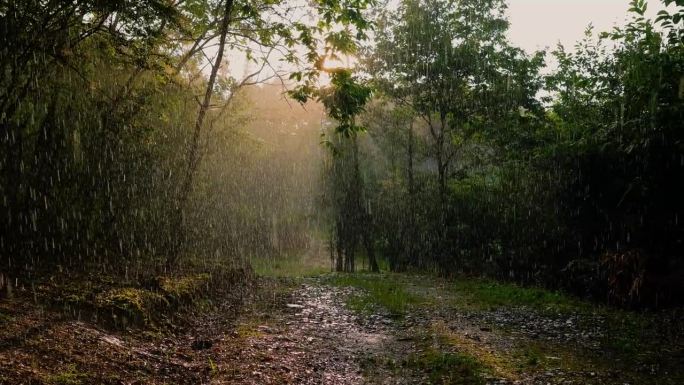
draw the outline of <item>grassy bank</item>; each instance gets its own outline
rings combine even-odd
[[[586,374],[589,378],[595,374],[594,383],[617,383],[621,380],[637,384],[681,384],[684,379],[679,358],[683,353],[681,341],[681,319],[677,320],[677,311],[653,313],[636,312],[601,306],[561,293],[538,288],[521,287],[513,284],[464,277],[448,280],[427,276],[386,273],[380,274],[357,273],[342,275],[327,275],[323,279],[328,285],[357,287],[362,293],[348,297],[346,306],[359,314],[384,313],[400,320],[408,316],[422,320],[424,331],[443,348],[441,354],[450,354],[454,348],[467,362],[475,362],[482,373],[493,373],[499,377],[517,380],[531,373],[541,373],[559,371]],[[441,365],[451,360],[418,359],[413,361],[418,367],[434,361],[433,371],[442,370]],[[608,379],[599,377],[596,373],[605,373]]]

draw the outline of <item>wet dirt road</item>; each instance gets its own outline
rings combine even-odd
[[[355,289],[303,284],[285,298],[273,298],[266,308],[256,309],[253,314],[259,322],[247,319],[237,327],[237,336],[243,340],[234,353],[239,360],[228,360],[218,365],[219,372],[212,384],[322,384],[351,385],[368,383],[364,380],[360,357],[378,355],[396,342],[390,330],[391,320],[378,316],[360,318],[345,308],[344,303]]]

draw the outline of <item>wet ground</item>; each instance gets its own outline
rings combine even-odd
[[[638,361],[621,362],[623,356],[610,356],[604,350],[608,321],[599,314],[555,314],[522,307],[499,307],[488,309],[469,309],[452,306],[453,294],[418,276],[403,281],[404,288],[426,301],[410,307],[400,316],[378,306],[361,311],[350,311],[349,300],[367,296],[363,289],[330,283],[329,279],[260,279],[252,299],[239,315],[229,307],[218,307],[216,311],[200,316],[189,326],[175,330],[113,332],[23,303],[1,303],[0,346],[0,384],[340,384],[534,384],[682,384],[682,339],[658,342],[660,351],[652,354],[668,354],[660,362]]]
[[[219,365],[220,372],[230,375],[217,377],[216,383],[281,384],[526,384],[534,385],[561,384],[678,384],[682,377],[682,340],[659,343],[670,356],[655,367],[646,360],[639,365],[633,364],[639,360],[620,361],[624,358],[604,351],[607,318],[599,314],[588,313],[576,314],[546,312],[523,307],[506,307],[473,310],[450,306],[450,293],[418,277],[408,278],[405,288],[429,300],[430,305],[419,304],[409,307],[404,315],[391,314],[379,305],[361,312],[348,310],[349,300],[367,295],[361,288],[330,285],[326,279],[309,279],[277,294],[278,281],[261,282],[270,288],[262,288],[267,295],[241,321],[238,331],[244,338],[234,354],[242,358],[238,361],[228,360]],[[469,368],[450,361],[450,357],[464,357],[475,362],[476,375],[464,372],[462,378],[453,378]]]
[[[303,284],[288,295],[274,300],[268,307],[254,310],[251,316],[243,318],[243,323],[237,330],[242,339],[241,344],[237,345],[234,354],[241,358],[236,361],[228,360],[219,365],[219,375],[214,383],[249,384],[331,384],[348,385],[364,383],[358,356],[379,354],[392,339],[386,319],[374,318],[368,322],[351,313],[344,305],[345,299],[354,294],[352,288],[335,288],[328,286]]]

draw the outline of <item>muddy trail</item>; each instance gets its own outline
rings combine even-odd
[[[448,289],[450,283],[426,277],[401,275],[379,276],[368,275],[358,279],[324,277],[299,281],[285,291],[278,281],[269,281],[255,307],[244,320],[242,332],[248,335],[239,353],[245,360],[240,364],[226,362],[226,371],[239,367],[238,376],[225,383],[362,384],[620,384],[682,384],[684,357],[681,323],[677,313],[662,313],[637,325],[628,325],[627,329],[616,329],[616,317],[630,319],[621,313],[604,313],[597,309],[559,308],[508,305],[483,307],[463,303],[465,294]],[[626,352],[615,348],[614,341],[631,337],[636,346]]]
[[[270,384],[333,384],[348,385],[365,383],[360,357],[380,355],[394,340],[389,320],[381,316],[361,317],[354,314],[344,306],[346,299],[356,294],[357,289],[335,287],[307,282],[279,296],[275,290],[263,290],[260,299],[242,319],[237,328],[237,334],[243,337],[242,343],[236,346],[234,355],[241,358],[236,361],[227,361],[219,366],[219,383]],[[278,290],[278,283],[262,281],[262,285]]]
[[[654,315],[629,333],[615,328],[615,314],[572,307],[565,309],[512,304],[503,306],[484,301],[476,286],[454,291],[449,283],[427,277],[398,275],[374,275],[345,276],[326,275],[315,278],[260,278],[241,312],[226,305],[198,316],[190,325],[178,330],[114,332],[30,306],[3,303],[3,314],[8,314],[0,330],[0,383],[7,384],[364,384],[682,384],[684,364],[681,322],[676,313]],[[622,352],[612,342],[629,338],[637,345]]]

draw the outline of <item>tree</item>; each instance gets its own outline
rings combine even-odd
[[[321,64],[325,57],[337,51],[352,51],[356,40],[365,38],[365,30],[370,26],[361,13],[370,4],[371,0],[323,1],[314,2],[311,7],[316,16],[310,16],[311,24],[290,20],[300,6],[282,1],[257,3],[249,2],[236,4],[233,0],[220,1],[222,11],[214,23],[210,23],[195,41],[192,49],[206,46],[215,36],[219,39],[217,53],[211,66],[211,70],[203,99],[200,105],[192,139],[188,151],[188,162],[185,177],[180,188],[177,204],[177,225],[174,229],[182,229],[183,218],[193,180],[200,157],[198,146],[205,118],[210,105],[218,73],[221,67],[226,46],[242,51],[249,59],[260,65],[256,72],[250,74],[236,86],[243,86],[258,78],[267,66],[274,71],[273,76],[282,76],[273,65],[271,55],[275,52],[278,59],[287,61],[297,69],[288,77],[304,83],[299,85],[291,92],[291,96],[302,102],[313,96],[315,91],[312,86],[318,77]],[[301,68],[300,49],[306,50],[306,57],[309,65]],[[324,55],[319,54],[320,43],[317,38],[320,34],[325,41],[326,49]],[[175,245],[169,261],[172,265],[180,248]],[[218,30],[213,34],[206,34],[212,29],[212,25],[218,25]],[[198,44],[204,37],[205,43]],[[297,37],[293,31],[299,32]],[[234,87],[230,92],[236,92]],[[260,56],[254,52],[261,52]]]
[[[393,271],[401,271],[409,266],[424,267],[424,257],[421,253],[418,219],[418,200],[420,200],[416,175],[416,165],[421,158],[420,148],[423,144],[422,138],[416,136],[415,127],[415,117],[409,108],[398,106],[387,98],[376,97],[362,116],[364,126],[368,128],[370,145],[366,147],[368,168],[370,176],[367,185],[368,195],[375,210],[376,230],[375,234]]]
[[[365,204],[364,186],[359,157],[358,134],[366,129],[356,123],[356,117],[363,112],[366,104],[371,96],[371,89],[352,76],[351,69],[337,69],[331,72],[331,85],[319,92],[319,99],[325,107],[329,116],[338,123],[333,132],[334,141],[324,141],[332,151],[332,160],[329,173],[328,193],[332,197],[331,208],[334,216],[333,237],[337,253],[335,267],[337,271],[355,272],[355,253],[360,241],[364,243],[369,260],[370,271],[378,272],[379,268],[375,257],[372,233],[372,219],[371,214]]]
[[[520,116],[519,108],[540,108],[534,97],[535,87],[526,75],[543,64],[541,53],[530,59],[520,50],[509,46],[504,37],[508,24],[504,16],[505,2],[496,0],[467,0],[461,1],[439,0],[419,1],[411,0],[402,2],[397,12],[387,14],[381,18],[376,45],[369,57],[369,70],[381,91],[394,102],[411,110],[425,125],[429,138],[429,156],[433,160],[436,173],[436,204],[432,209],[437,219],[432,230],[442,270],[452,269],[448,254],[456,249],[456,245],[448,246],[450,242],[458,243],[458,222],[456,210],[449,200],[449,181],[455,176],[468,174],[469,165],[465,164],[466,153],[489,153],[489,146],[476,143],[481,137],[509,128],[510,117]]]
[[[348,47],[364,37],[369,24],[363,13],[370,1],[363,0],[306,2],[270,1],[248,2],[227,0],[135,1],[100,2],[87,0],[67,3],[52,1],[9,1],[0,5],[1,46],[0,51],[0,123],[2,127],[0,173],[0,212],[6,220],[1,225],[0,253],[13,269],[56,264],[83,265],[83,261],[105,263],[116,268],[121,260],[128,262],[164,260],[172,266],[188,248],[183,218],[193,197],[207,131],[226,113],[237,88],[272,77],[284,79],[291,73],[290,85],[303,97],[312,94],[324,43],[331,49],[340,46]],[[225,72],[225,51],[242,52],[257,70],[237,80]],[[275,68],[276,61],[289,62],[291,67]]]
[[[577,255],[597,265],[602,265],[608,282],[603,288],[617,302],[628,303],[668,301],[666,290],[653,288],[671,279],[669,275],[682,269],[680,263],[672,256],[681,254],[681,225],[677,219],[682,211],[681,200],[683,169],[676,159],[682,150],[680,122],[684,116],[681,92],[681,71],[684,55],[681,34],[681,18],[661,11],[662,33],[652,21],[645,19],[646,2],[631,1],[632,20],[624,27],[605,33],[596,42],[590,29],[586,39],[578,44],[574,53],[568,53],[562,47],[555,53],[560,63],[558,71],[549,77],[549,85],[557,96],[552,107],[559,139],[557,154],[550,159],[551,167],[568,169],[567,184],[562,187],[562,206],[567,215],[570,234],[576,234]],[[674,15],[682,15],[682,8]],[[606,48],[608,39],[612,49]]]

